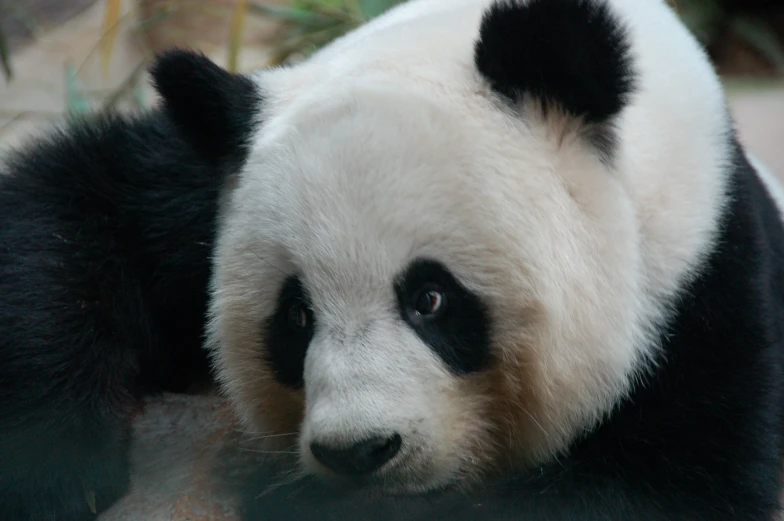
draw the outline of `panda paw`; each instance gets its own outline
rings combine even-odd
[[[110,448],[80,450],[76,443],[69,447],[37,443],[27,449],[38,451],[39,455],[23,459],[26,450],[6,458],[7,454],[0,454],[5,461],[0,463],[0,521],[92,521],[119,500],[129,488],[130,474],[127,444],[123,443]]]

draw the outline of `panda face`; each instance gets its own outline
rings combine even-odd
[[[696,43],[663,4],[591,1],[494,3],[484,0],[416,0],[390,12],[296,67],[266,71],[253,78],[264,98],[260,127],[249,140],[249,154],[224,202],[214,261],[208,342],[223,388],[248,426],[272,447],[296,453],[303,471],[332,478],[357,480],[395,492],[419,492],[449,485],[468,486],[495,472],[541,462],[557,453],[616,406],[656,354],[655,338],[678,289],[711,245],[716,214],[722,203],[725,160],[721,89]],[[561,46],[547,34],[570,35]],[[550,55],[538,55],[545,37]],[[628,22],[622,31],[615,10]]]
[[[383,91],[369,90],[280,118],[281,133],[257,146],[258,163],[249,166],[232,197],[222,252],[231,265],[219,270],[218,281],[233,311],[219,313],[232,345],[252,347],[252,351],[222,350],[227,384],[254,404],[246,411],[255,428],[274,433],[297,432],[302,463],[310,471],[343,475],[369,474],[397,490],[421,490],[442,484],[454,477],[466,463],[486,452],[487,424],[482,412],[487,397],[475,391],[491,365],[492,319],[482,276],[480,252],[494,240],[489,230],[477,226],[472,211],[483,211],[459,180],[469,174],[460,135],[449,131],[449,118],[435,107],[417,106],[418,118],[411,113],[417,102]],[[344,452],[369,440],[381,440],[387,455],[363,458]],[[386,106],[377,117],[390,118],[387,124],[377,126],[367,111]],[[432,140],[440,134],[438,158],[421,139]],[[335,147],[334,135],[343,134],[342,147]],[[451,176],[457,182],[443,184]]]
[[[472,119],[432,99],[375,85],[348,91],[343,96],[309,101],[269,120],[269,131],[259,140],[230,200],[217,253],[213,323],[222,345],[216,358],[225,386],[255,430],[272,435],[292,433],[305,470],[332,476],[360,475],[394,490],[421,491],[458,480],[471,481],[512,453],[529,459],[549,452],[564,428],[564,437],[608,401],[635,360],[628,347],[636,310],[629,296],[635,290],[633,243],[633,219],[615,219],[629,213],[628,202],[598,159],[576,140],[558,150],[546,144],[546,129],[517,124],[480,92],[472,100],[474,124],[509,127],[509,135],[501,140],[462,123]],[[609,198],[584,186],[589,180],[603,185]],[[578,165],[580,175],[568,182],[561,176]],[[498,147],[514,150],[517,157],[499,156]],[[574,408],[552,406],[555,400],[574,404]]]

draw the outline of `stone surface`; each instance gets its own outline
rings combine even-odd
[[[128,494],[100,517],[100,521],[240,521],[237,513],[239,483],[256,468],[257,458],[244,443],[242,434],[231,410],[223,400],[214,396],[170,395],[147,402],[144,411],[135,423],[132,457],[132,484]]]

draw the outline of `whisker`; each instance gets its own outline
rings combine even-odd
[[[527,408],[520,406],[519,409],[523,411],[532,421],[541,432],[546,436],[549,434],[547,432],[543,427],[536,419],[527,409]]]
[[[273,438],[285,437],[290,436],[294,436],[298,434],[295,432],[288,433],[268,434],[261,434],[252,432],[236,430],[245,436],[244,442],[258,441]]]
[[[282,274],[288,277],[290,274],[274,265],[271,263],[266,259],[254,251],[251,250],[251,253],[264,263],[276,270]]]
[[[284,486],[292,484],[306,477],[308,473],[303,470],[297,468],[282,473],[281,480],[271,485],[257,495],[256,498],[257,499],[278,489]]]
[[[240,450],[247,452],[261,454],[291,454],[295,455],[299,453],[298,451],[284,451],[268,450],[264,450],[245,448],[240,448]]]

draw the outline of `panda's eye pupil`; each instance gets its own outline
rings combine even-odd
[[[442,310],[444,306],[445,297],[441,292],[434,290],[427,290],[420,293],[416,300],[414,310],[415,308],[416,313],[422,316],[429,316],[434,315]]]
[[[294,304],[289,309],[289,322],[292,327],[299,329],[304,329],[308,327],[310,322],[308,311],[303,304]]]

